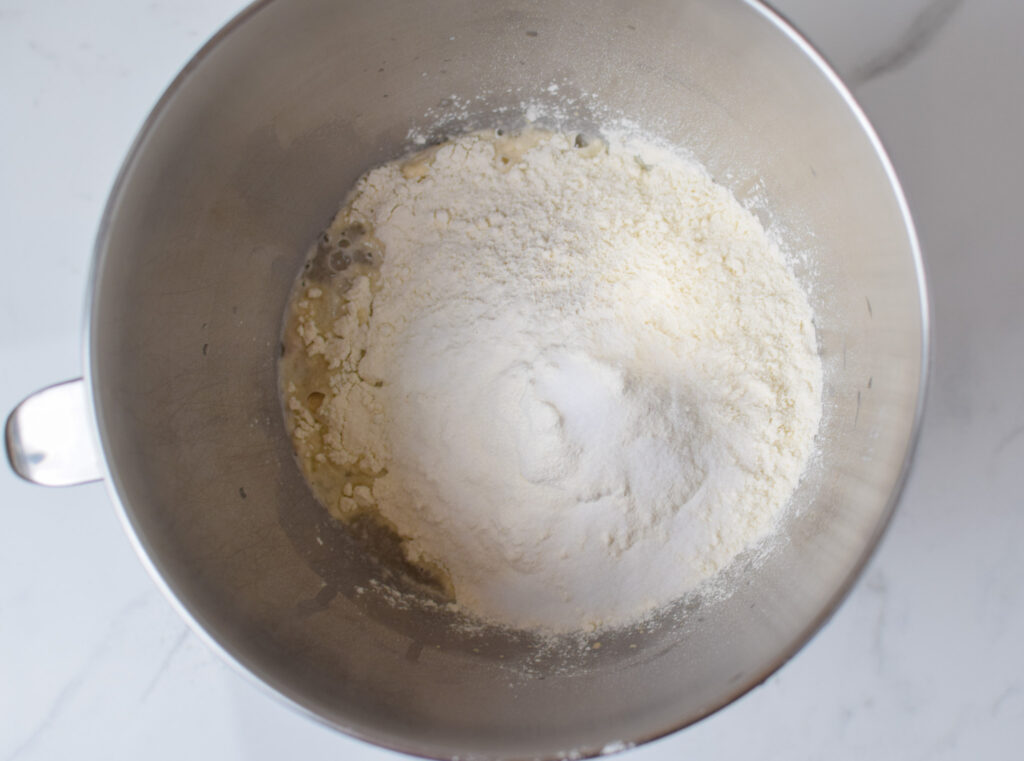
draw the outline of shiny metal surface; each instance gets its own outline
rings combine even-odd
[[[640,742],[693,722],[762,681],[813,634],[845,594],[883,531],[902,484],[919,420],[927,353],[926,301],[919,254],[909,216],[887,159],[861,113],[815,53],[764,8],[735,0],[648,0],[644,2],[410,2],[340,3],[335,0],[277,0],[253,5],[199,54],[161,100],[128,157],[103,219],[93,271],[86,372],[109,484],[140,555],[186,617],[231,659],[298,707],[344,731],[399,750],[443,758],[525,758],[594,753],[619,742]],[[723,601],[691,597],[650,628],[540,651],[528,636],[460,631],[442,614],[393,607],[373,591],[373,579],[403,587],[370,559],[353,533],[331,523],[313,500],[291,456],[278,404],[275,370],[282,310],[304,252],[362,171],[407,150],[410,127],[438,136],[437,114],[453,112],[452,95],[459,105],[442,129],[453,131],[516,121],[524,98],[563,106],[565,127],[597,131],[609,115],[627,115],[648,130],[688,148],[785,238],[812,293],[826,375],[821,451],[800,489],[782,542],[750,573],[741,562],[728,573],[735,591]]]
[[[5,428],[5,443],[8,459],[15,472],[24,479],[46,486],[70,486],[102,479],[102,467],[94,434],[90,400],[83,380],[77,379],[52,386],[35,393],[21,402],[9,416]]]

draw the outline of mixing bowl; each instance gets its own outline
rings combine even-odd
[[[850,588],[887,523],[905,476],[920,416],[926,361],[926,300],[919,252],[904,199],[880,143],[845,89],[812,48],[766,7],[737,0],[546,2],[268,0],[243,11],[191,61],[154,109],[125,162],[102,220],[90,283],[84,378],[31,396],[7,421],[7,446],[14,468],[30,479],[52,484],[105,478],[138,553],[185,618],[220,652],[293,705],[346,733],[392,748],[438,758],[526,758],[592,754],[642,742],[696,721],[761,682],[807,641]],[[523,122],[529,103],[543,125],[595,132],[622,117],[694,154],[783,240],[811,297],[826,376],[818,452],[796,495],[781,534],[764,557],[743,557],[720,579],[720,595],[693,594],[647,626],[547,644],[525,633],[460,628],[451,614],[419,604],[394,564],[366,552],[367,532],[334,524],[313,499],[293,459],[279,406],[275,368],[285,299],[307,249],[360,173],[411,148],[413,138]]]

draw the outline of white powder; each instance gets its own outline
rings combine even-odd
[[[357,222],[368,230],[367,244],[384,257],[378,271],[354,266],[338,277],[334,301],[322,282],[300,294],[294,317],[309,363],[323,356],[321,377],[307,367],[304,383],[290,385],[293,433],[307,473],[337,516],[372,507],[398,531],[409,559],[445,572],[460,606],[493,622],[559,632],[623,624],[676,599],[715,573],[774,528],[809,458],[821,411],[821,369],[808,301],[755,217],[694,164],[648,145],[578,143],[570,136],[530,131],[509,139],[481,134],[465,136],[407,161],[378,167],[362,178],[328,234],[338,239]],[[317,385],[323,395],[310,404],[305,391]],[[332,491],[329,478],[350,480]]]

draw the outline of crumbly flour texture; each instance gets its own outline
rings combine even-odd
[[[407,559],[441,575],[460,606],[481,618],[517,627],[563,632],[627,624],[677,599],[727,566],[739,553],[772,533],[808,462],[821,413],[822,372],[808,299],[758,220],[693,162],[649,145],[585,141],[573,135],[528,131],[516,134],[474,133],[364,174],[323,239],[295,295],[289,326],[297,357],[281,371],[289,423],[302,466],[319,496],[339,519],[372,510],[401,536]]]

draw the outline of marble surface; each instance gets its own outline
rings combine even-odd
[[[621,756],[624,761],[667,759],[1007,759],[1024,757],[1024,425],[1024,260],[1020,184],[1024,173],[1021,35],[1024,31],[1024,4],[1016,0],[842,0],[783,0],[777,4],[847,76],[890,150],[918,221],[934,300],[935,348],[933,384],[917,462],[896,520],[861,581],[837,615],[805,649],[762,687],[688,731]],[[400,757],[341,737],[285,709],[219,661],[186,629],[134,558],[101,484],[61,491],[33,487],[0,470],[0,761],[39,759],[357,759],[373,761]],[[0,282],[0,412],[41,386],[80,374],[80,321],[90,250],[103,202],[132,137],[164,87],[199,45],[242,6],[237,0],[94,0],[0,0],[0,252],[7,274]]]

